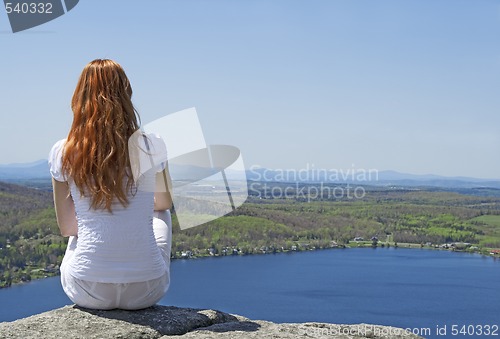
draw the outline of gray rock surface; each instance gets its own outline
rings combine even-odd
[[[138,311],[113,310],[109,311],[90,310],[73,306],[68,306],[58,309],[11,322],[0,323],[0,338],[34,338],[38,339],[85,338],[130,338],[153,339],[159,338],[166,339],[170,336],[177,336],[181,338],[419,338],[397,328],[362,324],[358,325],[339,325],[319,323],[283,324],[276,324],[268,321],[252,320],[239,316],[212,310],[181,308],[157,305],[146,309]]]

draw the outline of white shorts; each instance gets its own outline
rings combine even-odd
[[[164,212],[157,212],[153,221],[153,228],[157,244],[167,265],[167,270],[163,276],[149,281],[129,283],[104,283],[88,281],[73,277],[66,269],[65,262],[73,256],[77,243],[77,237],[70,237],[64,258],[60,268],[61,274],[61,282],[63,289],[66,294],[76,305],[87,308],[104,310],[117,308],[131,310],[141,309],[154,305],[164,296],[168,289],[170,284],[170,257],[172,233],[170,211]]]

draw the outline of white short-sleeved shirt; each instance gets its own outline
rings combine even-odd
[[[129,195],[129,205],[124,207],[117,201],[112,204],[112,214],[105,209],[94,210],[90,206],[91,202],[89,197],[82,196],[71,178],[66,178],[62,172],[62,157],[66,138],[57,142],[52,148],[48,158],[51,175],[55,180],[63,182],[67,181],[75,204],[76,217],[78,225],[78,241],[74,256],[67,264],[70,274],[76,278],[83,280],[106,283],[126,283],[146,281],[158,278],[166,272],[167,268],[156,243],[152,227],[154,203],[154,192],[138,189],[134,195]],[[143,176],[144,184],[154,183],[156,171],[149,171]]]

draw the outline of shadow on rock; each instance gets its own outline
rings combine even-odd
[[[142,326],[146,326],[158,332],[162,335],[181,335],[194,330],[201,329],[217,332],[240,331],[257,331],[261,325],[242,317],[237,317],[220,311],[203,309],[181,308],[170,306],[155,305],[142,310],[130,311],[118,309],[110,310],[96,310],[83,308],[76,306],[72,306],[78,310],[102,318],[113,320],[123,321],[128,323]]]
[[[258,323],[251,321],[238,321],[236,322],[232,322],[217,324],[204,328],[199,328],[198,330],[210,331],[219,333],[236,331],[247,332],[252,332],[257,331],[262,327]]]

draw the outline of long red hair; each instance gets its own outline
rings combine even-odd
[[[73,95],[71,105],[74,116],[73,122],[68,135],[64,151],[62,167],[65,174],[71,178],[78,188],[82,196],[89,196],[91,200],[91,207],[95,209],[106,209],[111,212],[112,203],[116,199],[124,206],[128,205],[128,194],[132,189],[134,183],[130,170],[130,164],[128,148],[128,139],[139,127],[139,116],[131,101],[132,89],[129,81],[122,67],[116,62],[106,59],[95,59],[85,66],[79,79]]]

